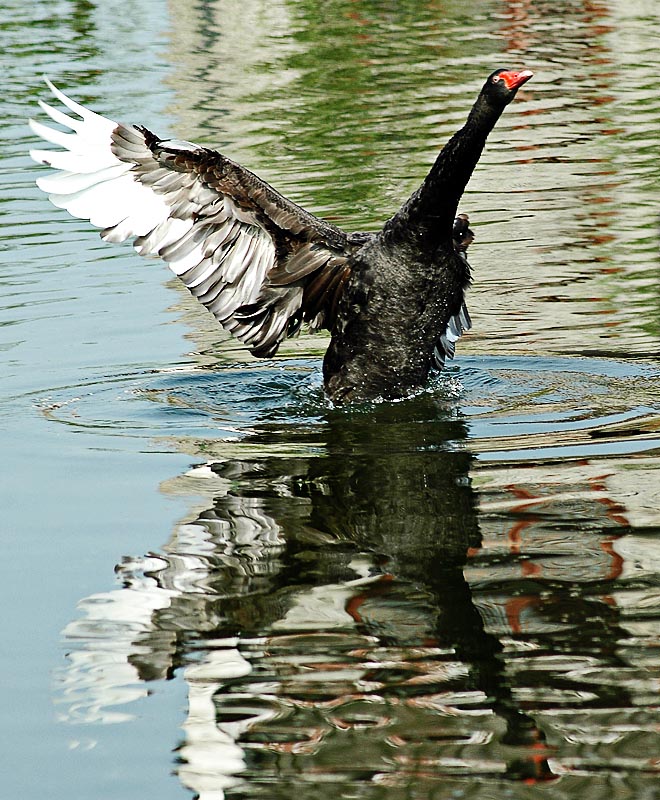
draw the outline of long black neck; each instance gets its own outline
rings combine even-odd
[[[488,136],[502,113],[504,106],[496,106],[487,101],[482,91],[473,107],[464,126],[452,137],[439,154],[431,170],[419,188],[386,224],[384,232],[388,238],[415,240],[427,248],[435,248],[443,241],[450,242],[453,223],[462,194],[479,160]]]

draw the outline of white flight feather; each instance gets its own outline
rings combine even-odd
[[[62,104],[81,117],[87,126],[107,129],[109,125],[110,134],[117,125],[117,123],[81,105],[67,96],[62,92],[46,77],[45,82],[53,94]]]
[[[120,163],[108,147],[107,153],[99,151],[92,159],[87,155],[76,154],[66,151],[44,150],[30,150],[30,156],[35,161],[58,170],[83,174],[88,173],[93,173]]]
[[[71,152],[82,155],[86,155],[98,147],[98,143],[95,148],[95,146],[81,137],[78,133],[69,133],[63,132],[34,120],[29,120],[30,127],[34,133],[50,143],[60,146]]]
[[[40,99],[37,102],[42,110],[54,121],[75,131],[79,132],[83,130],[86,124],[83,120],[79,120],[71,117]]]
[[[131,169],[131,165],[123,162],[117,162],[117,164],[95,172],[89,173],[62,172],[38,178],[37,184],[41,190],[49,194],[71,194],[82,191],[102,182],[111,180],[122,175]]]

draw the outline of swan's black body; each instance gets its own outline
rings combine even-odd
[[[294,334],[303,322],[331,330],[331,341],[324,360],[326,394],[335,402],[402,397],[424,384],[432,367],[453,356],[455,340],[471,325],[463,297],[471,276],[465,252],[473,237],[465,215],[456,218],[457,206],[490,132],[507,104],[532,73],[497,70],[486,81],[463,127],[447,143],[421,186],[377,234],[348,234],[297,206],[249,171],[215,151],[185,142],[162,140],[142,127],[119,125],[79,106],[52,86],[51,90],[66,106],[82,117],[82,123],[41,102],[48,115],[76,132],[67,135],[35,122],[32,128],[46,140],[65,146],[65,151],[32,151],[33,158],[64,172],[38,181],[55,203],[103,228],[102,237],[112,242],[132,238],[140,255],[159,255],[224,327],[248,345],[255,356],[270,357],[285,337]]]
[[[453,136],[441,152],[425,181],[381,231],[370,238],[351,259],[351,274],[340,301],[331,342],[324,360],[324,375],[328,393],[335,400],[369,399],[375,397],[396,398],[424,384],[435,361],[434,351],[451,318],[459,315],[470,280],[470,270],[461,244],[470,233],[466,217],[456,218],[457,207],[466,185],[480,157],[488,136],[505,107],[513,99],[520,83],[514,80],[510,89],[500,77],[502,70],[489,77],[471,111],[465,126]],[[454,227],[463,241],[455,241]],[[525,81],[532,74],[520,73]]]
[[[324,376],[327,394],[336,402],[382,397],[388,399],[397,398],[424,384],[434,363],[434,351],[450,319],[460,312],[470,277],[467,261],[453,249],[450,242],[440,242],[429,252],[418,239],[398,228],[371,236],[350,260],[351,274],[340,300],[331,340],[324,361]]]

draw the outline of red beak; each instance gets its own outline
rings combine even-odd
[[[517,89],[533,76],[533,72],[530,70],[524,70],[520,71],[507,71],[500,73],[500,77],[504,82],[508,90]]]

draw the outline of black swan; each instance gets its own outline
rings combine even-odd
[[[458,202],[479,159],[488,135],[503,111],[533,72],[498,69],[488,77],[464,125],[445,145],[423,183],[378,233],[347,233],[305,211],[249,171],[213,149],[175,140],[162,140],[142,126],[118,124],[77,104],[48,82],[51,91],[79,120],[39,100],[41,108],[56,122],[73,131],[69,134],[31,120],[32,131],[65,150],[31,150],[32,159],[60,171],[36,181],[55,204],[103,229],[101,235],[106,241],[120,242],[132,237],[138,254],[163,258],[198,300],[257,357],[271,357],[285,338],[297,332],[303,323],[330,330],[331,340],[323,364],[325,390],[332,402],[399,398],[424,385],[431,369],[454,355],[455,342],[471,325],[464,298],[471,272],[464,253],[473,238],[466,215],[456,216]]]

